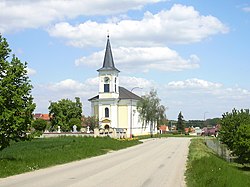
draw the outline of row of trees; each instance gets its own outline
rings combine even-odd
[[[96,117],[92,116],[86,117],[82,116],[82,104],[79,97],[75,97],[75,102],[69,99],[62,99],[56,102],[50,102],[49,111],[50,120],[49,124],[44,120],[43,119],[39,119],[35,120],[32,124],[32,127],[37,131],[43,131],[46,129],[50,131],[56,131],[58,130],[58,126],[60,126],[60,130],[64,132],[69,132],[73,130],[73,126],[76,125],[78,132],[81,129],[83,124],[90,127],[90,130],[94,130],[94,128],[98,127],[98,121]]]
[[[59,129],[64,132],[68,132],[73,130],[73,126],[76,125],[78,131],[84,126],[82,125],[89,126],[90,130],[92,130],[92,132],[95,128],[99,127],[99,123],[97,118],[93,116],[87,116],[89,117],[82,116],[80,121],[78,118],[71,118],[68,123],[63,125],[62,129]],[[43,119],[39,119],[39,118],[32,122],[32,124],[31,128],[34,128],[36,134],[37,131],[39,135],[40,134],[44,132],[45,130],[52,131],[56,131],[58,130],[58,126],[54,121],[54,125],[50,122],[54,120],[51,117],[51,121],[49,121],[49,122]]]

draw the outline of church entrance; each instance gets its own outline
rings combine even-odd
[[[104,129],[109,129],[110,127],[107,123],[104,127]]]

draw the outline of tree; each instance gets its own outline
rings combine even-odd
[[[81,120],[82,114],[82,103],[80,102],[80,98],[76,97],[75,99],[76,101],[74,102],[68,99],[63,99],[57,102],[50,102],[49,111],[49,113],[51,117],[51,123],[52,129],[54,129],[58,127],[56,126],[60,126],[62,131],[66,132],[72,130],[71,124],[72,126],[72,121],[70,124],[70,120],[74,118]]]
[[[177,129],[178,131],[183,133],[184,131],[185,133],[185,126],[183,116],[181,112],[178,114]]]
[[[11,50],[5,38],[0,35],[0,151],[10,145],[10,141],[17,141],[29,139],[26,133],[31,122],[33,118],[32,114],[35,108],[35,104],[33,102],[33,98],[31,94],[32,85],[27,74],[27,63],[22,63],[14,54],[11,59],[9,57]],[[10,59],[10,61],[7,60]]]
[[[237,160],[236,161],[242,164],[250,163],[250,116],[249,109],[243,110],[243,109],[239,111],[235,109],[233,109],[231,113],[224,113],[220,122],[221,128],[219,133],[219,137],[222,142],[227,145],[230,150],[231,150],[233,155],[237,156]]]
[[[157,93],[155,90],[151,90],[149,94],[141,97],[143,98],[137,102],[137,109],[139,113],[139,116],[142,121],[142,128],[147,128],[145,127],[149,124],[150,125],[150,129],[151,137],[153,136],[153,129],[155,129],[155,125],[166,118],[165,112],[166,108],[162,105],[160,105],[160,100],[157,95]]]
[[[89,117],[85,118],[85,121],[84,121],[86,125],[90,127],[90,130],[94,131],[95,128],[99,128],[99,124],[98,119],[96,116],[88,116]]]
[[[44,132],[46,128],[48,123],[43,119],[37,119],[33,121],[32,126],[36,131]]]
[[[69,121],[69,126],[72,131],[74,125],[76,125],[77,129],[76,127],[77,131],[80,131],[81,127],[82,127],[81,124],[81,119],[77,118],[71,118]]]

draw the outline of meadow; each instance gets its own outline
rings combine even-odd
[[[105,137],[106,138],[96,137],[98,138],[90,137],[65,137],[49,138],[38,138],[31,141],[18,142],[14,142],[8,147],[0,152],[0,176],[1,178],[22,173],[60,164],[67,163],[73,161],[87,158],[96,156],[107,153],[107,152],[121,149],[135,145],[141,143],[137,140],[124,140],[122,141]]]

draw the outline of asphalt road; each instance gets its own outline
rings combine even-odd
[[[23,187],[62,187],[66,186],[79,187],[124,187],[137,187],[142,186],[159,187],[163,186],[172,187],[176,187],[185,186],[184,175],[188,151],[188,147],[190,142],[190,138],[164,138],[160,139],[147,140],[142,144],[122,150],[109,153],[105,155],[53,167],[35,171],[2,179],[0,179],[0,186]]]

